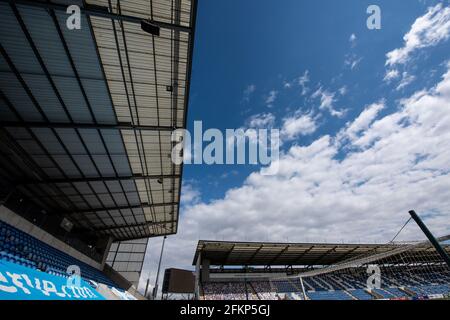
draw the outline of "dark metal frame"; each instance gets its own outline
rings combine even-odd
[[[124,21],[132,23],[140,24],[143,19],[142,18],[126,15],[119,15],[109,12],[106,8],[95,6],[90,6],[86,7],[80,7],[80,12],[88,16],[101,17],[120,21]],[[12,0],[18,4],[36,7],[40,8],[44,8],[50,10],[66,11],[67,5],[49,2],[48,1],[44,2],[33,0]],[[159,21],[151,20],[149,22],[161,28],[165,29],[176,30],[184,32],[191,32],[193,28],[163,22]],[[11,0],[0,0],[2,2],[11,2]]]
[[[103,136],[103,130],[130,130],[134,132],[138,148],[142,171],[148,173],[148,167],[144,171],[145,155],[141,131],[172,131],[177,129],[176,109],[178,82],[173,80],[172,101],[172,126],[159,126],[159,119],[157,126],[142,125],[138,123],[98,123],[69,48],[67,44],[54,10],[66,10],[66,6],[48,1],[8,0],[0,0],[9,4],[40,66],[69,122],[60,123],[49,120],[28,86],[3,47],[0,44],[0,52],[43,120],[42,122],[24,120],[3,92],[0,91],[0,97],[6,104],[18,121],[0,121],[1,131],[6,134],[23,157],[23,162],[29,164],[39,175],[23,174],[21,168],[10,154],[2,152],[3,159],[9,160],[10,166],[15,167],[20,178],[2,170],[0,174],[14,186],[30,196],[35,202],[45,206],[46,210],[53,211],[62,216],[69,217],[74,213],[81,214],[92,230],[98,229],[85,214],[92,213],[106,228],[133,229],[133,234],[125,230],[120,230],[120,239],[131,239],[151,236],[134,217],[136,223],[128,226],[108,226],[98,213],[106,212],[110,220],[116,224],[114,217],[110,215],[109,210],[119,210],[121,217],[126,220],[121,210],[127,209],[164,207],[173,206],[168,214],[173,214],[177,205],[176,216],[165,222],[171,224],[171,230],[166,230],[167,234],[177,233],[179,213],[179,202],[175,202],[175,179],[179,179],[179,192],[181,190],[182,165],[179,176],[175,174],[175,167],[172,163],[172,174],[119,176]],[[16,5],[45,8],[53,22],[77,83],[92,119],[92,123],[77,123],[73,120],[69,111],[26,26]],[[172,179],[172,202],[156,203],[135,205],[129,201],[122,182],[144,180],[149,197],[153,203],[149,179]],[[24,128],[34,142],[62,177],[57,179],[49,177],[34,160],[14,139],[7,129]],[[177,24],[166,23],[150,20],[150,22],[161,28],[169,29],[175,35],[185,31],[189,34],[189,45],[187,63],[186,91],[184,105],[184,127],[186,127],[186,120],[192,64],[192,59],[197,1],[193,0],[191,11],[191,27],[185,27]],[[79,177],[69,177],[33,131],[39,128],[48,128],[57,140],[67,157],[79,173]],[[98,176],[94,177],[86,176],[61,138],[56,130],[62,128],[73,129]],[[103,177],[93,157],[81,135],[79,129],[94,129],[100,138],[107,157],[114,172],[114,176]],[[128,68],[130,67],[124,27],[124,22],[140,23],[142,19],[121,14],[119,1],[119,12],[114,13],[102,8],[83,7],[80,12],[88,16],[108,18],[112,21],[117,44],[117,33],[114,22],[120,23]],[[128,205],[119,205],[114,198],[113,193],[106,182],[118,181]],[[97,194],[90,183],[101,182],[115,206],[107,206]],[[60,190],[58,184],[68,184],[87,208],[80,210],[74,200]],[[76,183],[84,183],[91,195],[95,197],[101,207],[93,207],[77,187]],[[35,193],[35,188],[43,186],[44,193],[49,194],[50,190],[57,195],[52,202],[52,196],[41,196]],[[132,97],[134,101],[134,107],[137,108],[131,69],[128,70],[131,82],[132,94],[127,94],[127,98]],[[178,63],[171,58],[172,68],[172,79],[178,79]],[[87,19],[99,61],[101,60],[90,19]],[[173,35],[172,57],[176,53],[180,42]],[[155,79],[155,86],[157,91],[156,61],[155,46],[153,41],[153,48]],[[155,229],[157,224],[151,224],[154,233],[159,235],[164,231]],[[100,63],[105,80],[104,64]],[[120,58],[122,73],[126,72]],[[156,214],[153,210],[152,221],[156,220]],[[79,227],[83,227],[80,223],[72,220]],[[163,160],[160,155],[161,170]],[[164,186],[162,188],[164,198],[165,193]],[[121,51],[117,46],[118,55]]]
[[[9,127],[14,128],[18,127],[41,128],[64,129],[70,128],[71,129],[90,129],[107,130],[111,129],[124,130],[131,130],[154,131],[172,131],[182,128],[163,126],[137,125],[128,124],[124,123],[113,124],[95,123],[75,123],[71,122],[69,123],[31,122],[25,121],[20,123],[11,121],[0,121],[0,127]]]
[[[447,253],[442,247],[420,218],[414,210],[410,210],[409,212],[411,216],[415,221],[426,236],[437,252],[448,266],[450,269],[450,257]]]

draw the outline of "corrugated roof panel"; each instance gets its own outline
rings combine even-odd
[[[39,112],[35,109],[32,102],[27,94],[19,82],[14,74],[5,72],[0,72],[0,85],[3,93],[7,98],[9,102],[13,105],[15,109],[19,114],[25,121],[42,121],[43,119]]]
[[[83,141],[87,148],[90,153],[96,155],[106,155],[107,151],[104,146],[98,130],[94,129],[79,129],[80,136],[82,137]]]
[[[151,221],[170,221],[177,218],[178,206],[159,204],[179,201],[180,178],[164,178],[161,184],[154,179],[132,179],[137,175],[165,175],[180,174],[182,167],[173,165],[170,158],[171,148],[170,131],[123,129],[88,129],[85,125],[110,124],[171,127],[184,125],[185,94],[191,59],[188,52],[192,38],[187,31],[174,31],[179,25],[190,26],[191,0],[131,0],[121,2],[123,14],[175,25],[161,28],[159,37],[154,37],[142,31],[139,23],[98,17],[82,15],[82,30],[68,30],[65,24],[67,16],[63,8],[46,10],[32,3],[17,5],[18,13],[31,37],[31,43],[27,40],[11,8],[13,4],[0,2],[0,42],[20,74],[15,74],[1,54],[0,85],[6,99],[0,97],[1,117],[6,120],[19,121],[8,108],[8,101],[25,121],[42,122],[46,119],[39,114],[39,106],[55,128],[32,128],[35,137],[26,130],[12,127],[8,129],[18,145],[22,147],[40,171],[29,179],[39,179],[39,184],[31,184],[29,188],[65,210],[76,208],[83,210],[92,208],[95,212],[73,213],[80,225],[108,228]],[[121,238],[143,237],[175,232],[177,224],[168,222],[164,225],[139,226],[100,231]],[[136,205],[142,203],[159,205],[142,209],[118,210],[113,217],[110,211],[97,211],[104,207]],[[34,104],[18,80],[22,76],[38,106]],[[59,0],[51,3],[82,4],[80,0]],[[108,1],[87,0],[88,3],[108,6]],[[111,181],[117,175],[131,179],[118,182]],[[39,64],[37,56],[42,57],[43,67]],[[112,0],[114,14],[117,1]],[[32,49],[32,42],[36,47],[36,54]],[[102,179],[107,179],[108,189]]]
[[[40,107],[42,109],[49,121],[54,122],[69,122],[69,119],[64,111],[62,106],[49,83],[46,76],[42,75],[32,74],[23,74],[22,76]]]
[[[68,59],[63,46],[60,40],[54,24],[50,17],[48,11],[42,8],[32,8],[22,5],[17,5],[18,10],[42,58],[50,74],[60,76],[72,77],[74,76]]]
[[[89,110],[77,81],[74,77],[70,77],[52,76],[58,91],[62,98],[69,113],[74,121],[78,123],[93,123],[93,119],[89,111]]]
[[[105,83],[103,79],[99,80],[82,78],[81,81],[85,90],[95,118],[98,124],[99,123],[113,124],[117,123],[116,117],[114,111],[111,104],[111,100]]]
[[[85,176],[88,177],[97,177],[98,173],[94,166],[94,165],[88,155],[73,155],[73,158],[77,165],[82,171]]]
[[[33,53],[31,48],[28,43],[11,8],[8,3],[0,2],[0,42],[17,69],[21,72],[36,73],[43,73],[36,58]]]
[[[91,34],[87,17],[85,15],[81,15],[81,28],[76,30],[71,30],[67,28],[66,23],[68,15],[65,12],[57,11],[56,14],[59,24],[60,29],[66,42],[80,78],[94,79],[103,80],[103,75],[101,69],[100,61],[98,59],[94,41]]]
[[[56,132],[63,144],[70,154],[75,155],[85,155],[87,154],[86,150],[79,137],[75,129],[65,128],[61,129],[56,129]]]
[[[119,176],[130,176],[132,173],[130,169],[130,166],[128,162],[128,158],[126,156],[118,155],[111,155],[111,159],[117,172]]]
[[[9,108],[5,100],[0,96],[0,119],[2,119],[5,121],[16,121],[18,120],[16,116],[14,114]],[[1,60],[0,62],[1,64]],[[1,78],[1,74],[0,76]],[[1,83],[1,79],[0,81]]]
[[[53,156],[53,158],[58,165],[63,169],[65,175],[70,177],[79,176],[80,172],[76,167],[70,157],[65,155],[57,155]],[[50,176],[54,177],[54,174]]]

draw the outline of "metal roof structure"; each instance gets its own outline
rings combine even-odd
[[[188,103],[197,0],[118,0],[10,1],[0,0],[0,177],[14,190],[18,190],[48,211],[70,220],[77,229],[103,236],[110,236],[115,240],[125,240],[175,234],[178,226],[182,165],[174,165],[170,158],[172,147],[171,132],[178,128],[185,128]],[[72,30],[67,27],[67,6],[76,4],[81,8],[81,28]],[[141,24],[146,22],[158,31],[155,35],[144,31]]]
[[[400,248],[409,248],[408,244],[342,244],[308,243],[280,243],[240,242],[210,241],[200,240],[197,246],[193,262],[194,266],[199,258],[209,260],[210,265],[221,266],[315,266],[332,265],[364,256],[394,252]],[[415,247],[416,253],[422,253],[435,250],[430,244]],[[450,246],[445,247],[450,253]]]

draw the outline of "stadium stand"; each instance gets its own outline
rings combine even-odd
[[[208,283],[203,286],[205,300],[246,300],[246,295],[247,289],[243,283]]]
[[[356,290],[354,286],[343,287],[340,285],[336,287],[322,279],[322,285],[318,285],[311,290],[305,290],[307,298],[313,300],[361,300],[410,298],[435,295],[445,295],[450,293],[450,286],[446,276],[440,279],[441,284],[431,284],[426,280],[415,286],[387,287],[375,288],[370,291],[361,285]],[[241,282],[210,282],[203,285],[206,300],[235,300],[246,299],[246,292],[250,293],[255,292],[259,300],[277,300],[283,293],[294,300],[303,300],[303,294],[301,291],[301,285],[298,279],[291,280],[255,281],[247,283],[248,287],[247,292],[245,283]],[[349,280],[349,283],[359,283],[356,279],[351,279],[352,275],[348,274],[344,277]],[[404,278],[402,275],[394,281],[402,282]],[[303,283],[312,283],[311,279],[306,278]],[[331,291],[323,287],[332,288]],[[415,272],[413,269],[409,272]]]
[[[256,293],[259,300],[276,300],[277,296],[275,292],[272,292],[271,286],[270,286],[269,282],[251,282],[250,284]]]
[[[66,277],[67,265],[79,265],[83,278],[111,285],[117,284],[123,290],[137,290],[149,238],[176,234],[178,229],[183,165],[173,163],[168,155],[173,146],[171,131],[186,128],[197,5],[197,0],[181,0],[168,4],[166,0],[137,0],[129,1],[85,0],[35,1],[0,1],[0,218],[2,222],[0,240],[1,261],[11,262],[15,265],[42,271],[53,276]],[[78,6],[80,25],[73,31],[67,23],[69,6]],[[27,234],[28,229],[38,234]],[[17,224],[18,217],[24,220]]]
[[[55,275],[64,277],[68,277],[67,268],[72,265],[76,265],[80,267],[81,273],[81,277],[86,280],[90,280],[110,286],[115,287],[119,287],[115,283],[108,278],[100,271],[74,258],[69,255],[54,248],[19,230],[1,221],[0,222],[0,259],[35,269]]]
[[[284,244],[262,243],[233,243],[200,241],[194,260],[199,272],[199,285],[204,299],[217,300],[253,299],[268,300],[288,299],[295,300],[366,300],[389,299],[420,299],[441,298],[450,297],[450,270],[427,241],[412,244],[364,245]],[[380,276],[379,286],[372,287],[368,285],[368,266],[379,266]],[[202,257],[203,261],[197,261],[195,257]],[[220,268],[209,267],[219,264]],[[250,267],[237,267],[245,264]],[[290,263],[296,263],[295,269]],[[450,249],[447,244],[446,251]]]

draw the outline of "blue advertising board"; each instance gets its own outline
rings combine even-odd
[[[105,298],[94,289],[85,281],[81,279],[77,285],[72,285],[71,281],[66,278],[49,274],[41,271],[26,267],[2,260],[0,260],[0,300],[105,300]]]

